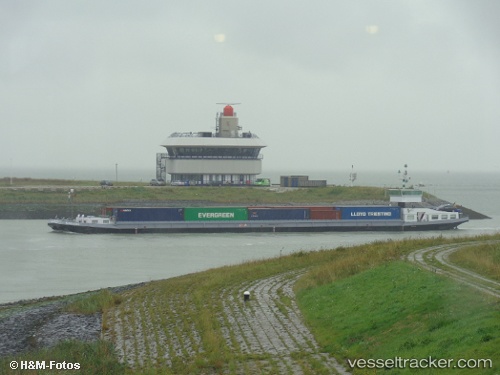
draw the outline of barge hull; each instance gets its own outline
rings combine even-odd
[[[226,233],[278,232],[339,232],[362,231],[414,231],[447,230],[454,229],[469,219],[462,219],[434,222],[408,223],[401,220],[387,220],[367,221],[363,220],[349,221],[328,220],[280,221],[244,221],[224,222],[220,221],[204,222],[132,222],[113,224],[99,224],[93,225],[76,223],[72,221],[58,220],[49,221],[48,225],[54,230],[59,231],[90,234],[99,233]]]

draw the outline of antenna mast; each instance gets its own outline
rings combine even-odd
[[[411,178],[411,177],[408,176],[408,172],[407,170],[408,166],[406,163],[404,166],[404,172],[401,172],[401,170],[398,170],[398,174],[399,174],[403,177],[400,177],[400,178],[402,182],[402,187],[403,189],[406,188],[406,184],[408,183]]]
[[[351,172],[349,176],[349,180],[351,184],[351,188],[352,187],[354,182],[357,178],[357,174],[358,173],[354,172],[354,167],[352,164],[351,168]]]

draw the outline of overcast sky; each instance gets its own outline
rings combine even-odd
[[[0,6],[0,176],[7,176],[18,168],[107,168],[154,169],[156,153],[166,150],[159,145],[173,132],[214,130],[216,112],[223,110],[219,102],[240,102],[235,108],[244,131],[256,132],[265,142],[263,170],[344,170],[354,165],[357,170],[398,170],[406,163],[416,170],[447,171],[500,171],[500,2],[495,0],[425,0],[403,1],[341,0],[305,1],[168,1],[77,1],[2,0]]]

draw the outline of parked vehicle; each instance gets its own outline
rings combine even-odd
[[[255,186],[263,186],[267,187],[271,186],[271,183],[269,178],[258,178],[254,183]]]
[[[150,186],[165,186],[166,184],[166,182],[162,179],[152,179],[150,182]]]
[[[183,181],[171,181],[170,185],[173,186],[186,186],[189,184]]]
[[[104,180],[100,181],[101,188],[102,187],[109,187],[113,186],[113,183],[109,180]]]

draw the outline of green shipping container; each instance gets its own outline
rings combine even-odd
[[[184,221],[233,221],[248,220],[248,212],[246,208],[224,207],[207,207],[203,208],[184,208]]]

